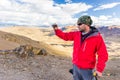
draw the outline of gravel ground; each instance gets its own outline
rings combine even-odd
[[[0,80],[72,80],[72,75],[68,72],[71,67],[72,67],[71,62],[72,61],[68,58],[64,58],[57,56],[49,55],[45,56],[37,55],[33,57],[29,57],[28,59],[23,58],[19,58],[14,54],[8,54],[4,55],[0,54]]]
[[[73,76],[69,73],[69,69],[73,67],[72,66],[71,59],[69,58],[57,56],[51,55],[44,56],[42,55],[35,55],[34,57],[30,57],[26,59],[27,58],[20,58],[18,57],[14,54],[4,54],[6,55],[0,54],[0,80],[73,80],[72,77]],[[119,65],[120,59],[113,59],[108,61],[107,66],[103,75],[103,78],[99,79],[101,80],[119,80],[120,78],[119,73],[120,75],[120,63]]]

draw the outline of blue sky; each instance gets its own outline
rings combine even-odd
[[[93,20],[93,25],[120,25],[120,0],[0,0],[0,24],[11,24],[20,25],[37,26],[42,26],[44,25],[49,26],[54,23],[56,23],[60,25],[71,25],[76,24],[77,19],[81,16],[84,15],[90,15]]]

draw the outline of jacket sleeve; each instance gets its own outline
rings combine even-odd
[[[102,37],[101,35],[100,37],[97,48],[98,57],[97,66],[96,65],[97,71],[102,72],[103,72],[106,65],[106,63],[108,59],[108,55],[106,47]]]
[[[58,29],[54,31],[56,32],[55,33],[56,35],[64,40],[69,41],[67,40],[73,41],[74,39],[74,32],[63,32],[62,30]]]

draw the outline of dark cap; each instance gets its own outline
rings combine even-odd
[[[91,25],[93,21],[92,20],[90,16],[85,15],[83,16],[82,16],[78,19],[77,24],[81,24],[79,23],[85,24],[89,26]]]

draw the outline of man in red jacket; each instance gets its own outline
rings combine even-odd
[[[102,72],[104,71],[106,61],[108,60],[108,55],[105,44],[102,37],[100,33],[95,27],[91,26],[92,22],[92,20],[90,16],[84,15],[86,16],[82,16],[78,19],[77,23],[79,31],[69,32],[63,32],[63,31],[59,29],[57,24],[52,25],[52,26],[54,29],[56,35],[61,38],[67,41],[70,40],[70,41],[74,41],[73,52],[73,56],[72,60],[73,64],[73,76],[74,80],[91,80],[93,77],[93,72],[92,74],[93,69],[95,69],[98,76],[100,77],[102,76]],[[97,54],[97,58],[96,56]]]

